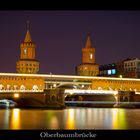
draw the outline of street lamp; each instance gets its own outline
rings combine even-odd
[[[119,75],[120,78],[122,78],[122,75]]]

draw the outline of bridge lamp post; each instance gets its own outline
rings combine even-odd
[[[121,80],[121,90],[122,88],[122,75],[119,75],[119,76]]]

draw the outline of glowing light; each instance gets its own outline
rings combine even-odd
[[[67,121],[67,126],[66,124],[67,129],[74,129],[75,127],[75,122],[74,113],[74,109],[68,109],[68,114],[67,119],[66,123]]]
[[[90,54],[90,59],[94,58],[93,57],[93,54]]]
[[[119,81],[120,79],[120,78],[106,77],[100,77],[86,76],[80,76],[66,75],[53,75],[39,74],[24,74],[10,73],[0,73],[0,76],[11,76],[12,77],[13,76],[22,77],[26,76],[24,77],[34,77],[47,78],[51,78],[49,79],[55,78],[62,79],[63,77],[63,81],[65,79],[80,79],[78,80],[82,79],[80,80],[84,79],[82,80],[87,80],[102,79],[115,80]],[[140,79],[132,78],[122,78],[121,77],[121,81],[125,80],[123,81],[127,80],[125,81],[131,81],[129,80],[134,81],[140,81]]]
[[[68,92],[72,95],[74,92],[72,91]]]
[[[53,87],[56,87],[56,84],[53,84]]]
[[[19,94],[17,93],[15,93],[14,96],[14,98],[19,98]]]
[[[13,89],[9,90],[0,90],[0,93],[4,93],[11,92],[9,93],[18,92],[24,92],[22,91],[27,92],[35,92],[36,93],[45,91],[43,89],[41,90],[14,90],[16,89],[12,90]]]
[[[109,90],[89,90],[75,89],[65,89],[64,93],[75,94],[114,94],[114,95],[118,94],[118,91],[115,91],[111,90],[113,91]]]
[[[115,97],[118,93],[119,92],[117,92],[112,93],[114,94]]]
[[[46,80],[50,81],[50,84],[54,78],[55,81],[59,80],[58,81],[60,80],[61,82],[61,80],[65,82],[72,80],[72,81],[76,80],[78,84],[82,84],[86,83],[87,80],[88,83],[86,84],[93,84],[91,83],[95,81],[102,80],[119,81],[123,82],[124,81],[136,81],[140,82],[140,79],[134,78],[120,78],[121,76],[117,78],[109,77],[99,77],[87,76],[83,76],[67,75],[54,75],[50,74],[52,75],[46,74],[48,75],[44,74],[25,74],[9,73],[0,73],[0,76],[5,77],[5,76],[10,77],[24,77],[31,78],[29,77],[35,78],[33,77],[37,78],[41,78],[45,80],[44,81],[46,84]],[[0,92],[19,92],[17,91],[22,92],[24,91],[29,92],[27,91],[32,92],[43,92],[43,88],[42,90],[27,90],[25,86],[24,85],[18,88],[21,90],[18,90],[13,88],[5,90],[5,87],[1,85],[0,85]],[[84,80],[84,83],[83,82]]]
[[[51,128],[53,128],[57,129],[59,126],[59,122],[57,117],[56,116],[52,116],[50,123]]]
[[[84,85],[80,86],[83,88],[84,88]]]
[[[119,129],[117,128],[122,129],[126,129],[127,127],[126,121],[125,110],[123,109],[113,109],[112,112],[112,125],[113,129]]]
[[[25,56],[27,52],[26,48],[25,47],[24,52]]]
[[[121,78],[122,78],[122,75],[118,76]]]
[[[111,70],[108,70],[108,75],[111,75]]]
[[[19,129],[20,127],[20,109],[14,109],[12,110],[11,121],[10,120],[11,124],[10,127],[13,129]]]
[[[140,94],[140,92],[135,92],[135,94]]]

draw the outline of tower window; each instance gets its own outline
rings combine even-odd
[[[93,54],[90,54],[90,59],[94,58],[93,57]]]

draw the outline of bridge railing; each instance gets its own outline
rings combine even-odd
[[[43,92],[45,90],[0,90],[0,93],[5,93],[9,92],[7,93],[12,92],[10,93],[15,92],[19,92],[17,93],[22,92],[34,92],[32,93],[36,92],[35,93],[39,92]]]

